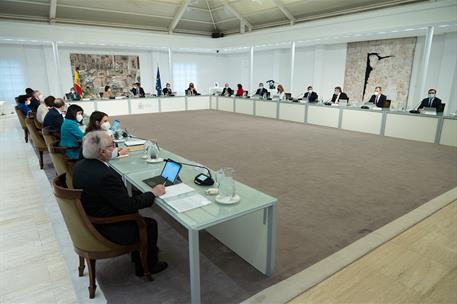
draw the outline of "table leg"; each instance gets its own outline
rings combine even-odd
[[[189,254],[190,277],[191,293],[191,304],[197,304],[201,303],[200,288],[200,275],[199,252],[199,230],[188,230]]]
[[[129,196],[132,197],[132,184],[126,180],[124,176],[122,178],[127,190]]]
[[[267,212],[268,212],[267,219],[268,238],[267,241],[267,268],[266,275],[271,276],[273,272],[275,267],[276,249],[276,223],[277,209],[276,204],[271,205],[273,206],[268,207]]]

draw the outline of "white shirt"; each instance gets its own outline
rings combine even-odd
[[[37,120],[41,123],[43,123],[45,117],[49,110],[50,109],[46,106],[47,105],[43,103],[41,104],[40,104],[37,110],[37,112],[36,116]]]
[[[285,98],[285,92],[282,92],[278,94],[280,100],[284,100]]]

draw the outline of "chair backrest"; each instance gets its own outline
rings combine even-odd
[[[120,247],[120,246],[109,241],[102,236],[95,228],[89,220],[80,201],[82,190],[78,189],[68,189],[65,180],[65,173],[54,178],[53,183],[54,194],[58,203],[61,212],[73,243],[74,247],[80,250],[88,252],[104,252],[111,251]]]
[[[391,100],[386,100],[383,105],[383,108],[390,108],[391,104]]]
[[[52,162],[57,175],[66,174],[66,183],[69,188],[73,188],[72,177],[72,167],[69,162],[65,154],[65,148],[59,146],[59,139],[55,135],[56,133],[49,130],[49,127],[47,127],[42,130],[43,137],[47,147]]]
[[[22,128],[24,129],[28,128],[26,126],[25,120],[26,118],[25,116],[20,108],[16,106],[15,109],[15,111],[17,115]]]
[[[288,100],[292,99],[292,94],[290,93],[285,93],[285,97],[287,101]]]
[[[36,128],[35,124],[34,123],[34,118],[29,117],[25,119],[26,126],[32,138],[34,147],[38,150],[43,151],[47,150],[47,147],[42,136]]]
[[[42,129],[43,128],[41,123],[37,120],[36,115],[34,118],[34,122],[36,129],[41,131]]]

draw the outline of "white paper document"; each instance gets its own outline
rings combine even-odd
[[[192,192],[184,194],[175,197],[164,200],[167,204],[179,213],[187,211],[207,205],[211,203],[208,199],[201,195],[196,192]]]
[[[130,139],[126,141],[125,140],[125,145],[128,146],[132,146],[141,145],[145,144],[145,140],[137,139]]]
[[[169,186],[168,185],[165,189],[166,193],[159,197],[165,200],[166,199],[170,198],[186,193],[190,192],[195,191],[194,189],[187,185],[183,183],[178,184]]]

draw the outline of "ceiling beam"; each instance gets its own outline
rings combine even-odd
[[[245,26],[249,28],[248,29],[250,32],[252,29],[252,25],[239,13],[225,0],[221,2],[223,3],[225,8],[232,14],[240,20],[240,32],[244,34],[244,30]]]
[[[281,11],[290,21],[290,24],[293,25],[294,25],[295,21],[295,18],[283,4],[281,1],[282,0],[272,0],[273,2]]]
[[[208,2],[208,0],[205,0],[208,10],[209,13],[213,24],[214,31],[217,32],[218,32],[218,30],[213,16],[210,6]]]
[[[182,17],[186,9],[190,3],[190,0],[184,0],[183,2],[177,11],[169,27],[169,34],[172,34],[177,25]]]
[[[49,19],[49,23],[54,25],[56,18],[57,0],[50,0],[50,6]]]

